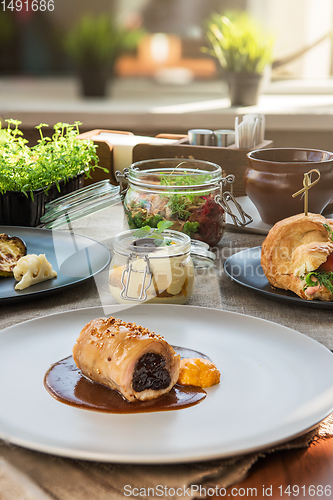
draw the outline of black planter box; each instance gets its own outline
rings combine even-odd
[[[33,200],[30,191],[26,197],[22,192],[8,191],[0,196],[0,225],[9,225],[33,227],[40,225],[40,218],[45,214],[45,204],[55,199],[65,195],[82,187],[84,183],[84,173],[73,178],[59,182],[60,192],[55,184],[51,185],[46,194],[42,188],[33,191]]]

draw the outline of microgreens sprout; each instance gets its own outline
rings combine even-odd
[[[42,188],[47,192],[48,188],[54,183],[60,191],[59,182],[63,180],[65,181],[84,172],[90,178],[90,171],[98,168],[98,157],[96,153],[96,147],[92,141],[77,139],[80,122],[76,122],[72,125],[60,122],[54,125],[54,133],[51,138],[43,135],[42,128],[49,125],[42,123],[36,126],[40,136],[36,145],[31,147],[27,145],[28,141],[22,137],[23,133],[19,128],[21,121],[10,119],[6,120],[8,127],[0,130],[0,194],[8,191],[23,192],[26,196],[30,191],[32,198],[34,190]]]

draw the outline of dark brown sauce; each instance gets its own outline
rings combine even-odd
[[[123,414],[128,413],[141,413],[171,410],[177,410],[195,405],[202,401],[206,396],[206,391],[198,387],[188,386],[183,386],[176,384],[170,392],[152,400],[144,401],[129,402],[122,397],[118,392],[96,382],[90,380],[84,376],[75,364],[72,355],[55,363],[47,372],[44,379],[44,384],[49,393],[56,399],[63,403],[85,409],[103,412]],[[183,353],[179,352],[182,348],[177,348],[177,352],[182,355],[187,354],[183,357],[198,357],[199,353],[185,349]]]

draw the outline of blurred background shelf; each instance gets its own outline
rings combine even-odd
[[[38,138],[34,127],[41,122],[52,125],[60,121],[71,123],[77,120],[82,121],[81,132],[97,128],[123,130],[135,133],[156,136],[162,129],[164,133],[186,134],[190,128],[208,128],[212,129],[233,128],[235,117],[251,112],[260,112],[266,115],[266,137],[274,142],[274,147],[310,147],[332,151],[333,110],[333,93],[313,94],[309,92],[295,95],[285,87],[286,93],[282,93],[282,82],[271,83],[267,92],[261,96],[257,106],[238,108],[232,108],[226,93],[225,83],[218,81],[196,81],[184,86],[161,84],[147,78],[118,78],[111,84],[108,97],[104,99],[92,98],[87,100],[80,97],[77,80],[73,77],[1,77],[0,82],[0,117],[5,118],[13,118],[21,120],[26,137],[32,141]],[[278,91],[273,93],[275,85]]]

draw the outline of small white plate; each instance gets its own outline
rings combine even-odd
[[[272,446],[298,436],[313,427],[333,411],[333,356],[330,351],[310,338],[285,327],[252,317],[211,309],[187,306],[159,305],[141,305],[136,307],[110,306],[104,312],[102,308],[83,309],[39,318],[0,331],[0,438],[27,448],[57,455],[81,459],[130,463],[174,463],[213,459],[246,453]],[[172,344],[190,348],[204,353],[216,363],[222,374],[220,384],[208,389],[206,399],[197,405],[183,410],[137,414],[107,414],[76,408],[56,401],[44,388],[43,377],[51,364],[69,355],[80,330],[91,319],[105,314],[133,321],[163,335]]]

